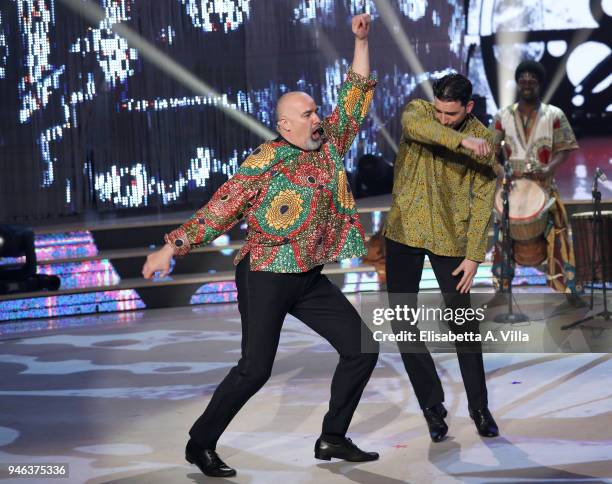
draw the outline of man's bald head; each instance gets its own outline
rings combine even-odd
[[[305,150],[315,150],[319,148],[322,142],[320,133],[316,130],[320,129],[321,121],[317,113],[317,107],[312,97],[306,93],[298,91],[295,91],[286,93],[279,98],[276,107],[276,113],[277,129],[281,135],[291,143]]]
[[[276,120],[278,121],[283,117],[292,115],[300,112],[300,106],[305,105],[315,104],[311,96],[304,92],[298,91],[291,91],[293,92],[288,92],[282,95],[279,99],[276,106]]]

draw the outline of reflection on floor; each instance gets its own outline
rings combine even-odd
[[[489,354],[485,356],[491,407],[503,434],[497,439],[482,439],[477,435],[467,413],[467,404],[455,354],[434,355],[445,388],[450,428],[448,440],[432,445],[398,354],[383,353],[351,426],[350,436],[365,449],[381,451],[380,461],[361,465],[335,461],[328,463],[314,460],[312,449],[327,405],[330,379],[337,356],[327,343],[295,319],[286,320],[272,379],[245,407],[222,438],[218,449],[222,457],[240,472],[231,482],[247,483],[320,483],[349,482],[381,484],[435,482],[495,483],[612,482],[612,393],[612,360],[608,354]],[[84,317],[70,327],[8,339],[0,343],[0,397],[2,404],[0,427],[0,463],[69,463],[70,477],[60,482],[84,482],[161,483],[204,482],[204,477],[184,461],[183,452],[188,428],[204,407],[214,389],[239,356],[240,324],[236,306],[225,304]]]

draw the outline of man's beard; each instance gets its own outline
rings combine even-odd
[[[321,146],[323,142],[323,140],[321,136],[319,139],[315,140],[311,138],[308,139],[305,144],[306,146],[306,150],[309,151],[313,151],[318,150]]]

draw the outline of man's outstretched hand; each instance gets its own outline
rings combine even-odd
[[[162,248],[148,255],[142,270],[142,274],[145,279],[151,279],[156,272],[159,272],[160,278],[169,275],[171,262],[173,255],[173,247],[166,243]]]
[[[356,15],[352,18],[352,30],[355,36],[360,40],[364,40],[368,38],[369,33],[369,29],[371,20],[369,14],[362,14]]]

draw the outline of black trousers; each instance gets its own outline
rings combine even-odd
[[[424,264],[424,256],[428,256],[445,301],[446,306],[454,309],[470,307],[469,294],[462,295],[457,292],[456,287],[462,275],[453,276],[452,273],[462,261],[462,257],[437,256],[426,249],[411,247],[386,238],[386,261],[387,289],[391,306],[406,304],[410,307],[417,307],[416,295],[418,292]],[[402,359],[421,408],[427,408],[444,401],[444,393],[432,358],[424,343],[414,342],[407,345],[399,343]],[[475,410],[488,406],[486,385],[481,342],[457,342],[456,347],[460,369],[467,395],[469,406]],[[406,329],[405,324],[401,325],[395,322],[391,324],[395,333]],[[453,330],[457,329],[456,325],[450,324]],[[475,330],[466,326],[464,330]]]
[[[332,439],[344,436],[347,431],[354,412],[377,361],[378,353],[361,353],[361,333],[365,326],[358,313],[338,287],[332,284],[327,277],[321,274],[322,265],[302,274],[284,274],[249,270],[248,255],[236,267],[236,283],[238,294],[238,306],[242,323],[241,358],[217,388],[204,412],[196,421],[190,431],[191,438],[204,448],[214,448],[220,436],[240,409],[265,383],[270,377],[284,319],[287,314],[293,315],[330,342],[339,354],[339,361],[332,380],[329,409],[323,420],[322,434]]]

